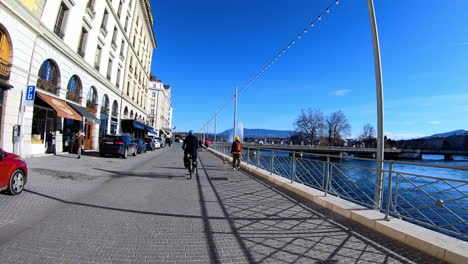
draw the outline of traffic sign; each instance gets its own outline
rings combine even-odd
[[[37,87],[33,86],[27,86],[26,95],[26,96],[25,100],[28,101],[34,101],[35,93],[35,88]]]

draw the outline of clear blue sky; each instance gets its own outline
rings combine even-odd
[[[198,130],[233,96],[235,86],[241,87],[260,69],[293,39],[334,0],[240,0],[236,1],[194,0],[159,1],[151,0],[155,21],[154,26],[158,47],[153,53],[152,72],[166,84],[172,85],[173,123],[177,131]],[[385,133],[392,138],[406,138],[468,128],[468,0],[375,0],[381,45],[385,101]],[[366,123],[376,126],[376,100],[372,43],[366,0],[341,0],[314,28],[309,28],[308,32],[239,97],[238,119],[247,128],[294,129],[293,123],[302,108],[321,109],[325,114],[341,109],[350,121],[353,138],[359,134]],[[231,102],[218,117],[218,132],[232,127],[233,107]],[[214,131],[214,123],[210,122],[210,131]]]

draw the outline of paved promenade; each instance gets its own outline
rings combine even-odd
[[[171,147],[124,159],[85,156],[78,160],[71,155],[52,156],[29,159],[30,180],[24,193],[16,197],[0,194],[0,263],[7,263],[244,263],[441,263],[429,256],[393,240],[384,237],[366,228],[275,188],[241,171],[234,171],[211,153],[201,151],[198,175],[191,180],[185,179],[186,171],[182,166],[180,145],[176,144]]]

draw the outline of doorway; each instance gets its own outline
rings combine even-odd
[[[93,137],[94,123],[90,122],[85,122],[85,130],[84,149],[87,150],[93,149]]]

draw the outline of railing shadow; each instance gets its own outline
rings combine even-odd
[[[317,206],[289,192],[276,189],[266,182],[249,174],[250,178],[238,173],[239,176],[232,177],[227,181],[210,181],[210,171],[204,170],[210,186],[213,191],[231,230],[230,234],[234,236],[239,246],[250,263],[313,263],[362,262],[385,263],[392,262],[406,263],[415,262],[440,263],[442,262],[397,241],[385,237],[367,228]],[[210,160],[205,161],[200,158],[200,163],[204,169],[205,163],[213,164]]]

